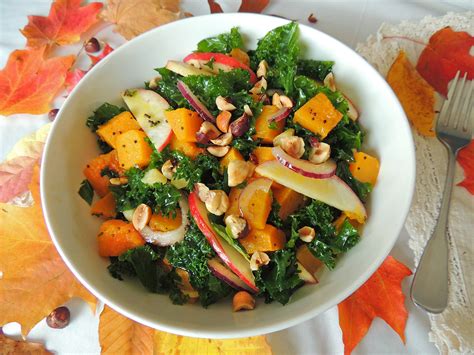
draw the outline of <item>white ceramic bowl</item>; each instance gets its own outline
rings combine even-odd
[[[86,119],[102,102],[121,103],[119,93],[125,89],[139,86],[156,75],[154,68],[163,66],[168,59],[181,59],[196,48],[197,41],[227,31],[234,26],[238,26],[245,38],[248,48],[255,48],[257,40],[270,30],[288,22],[279,18],[252,14],[221,14],[189,18],[166,25],[144,34],[120,47],[92,69],[65,102],[55,122],[46,145],[41,174],[41,190],[45,219],[56,246],[67,265],[82,283],[97,297],[122,314],[141,323],[162,330],[187,336],[217,338],[246,337],[280,330],[309,319],[338,304],[365,282],[386,257],[397,239],[408,212],[414,188],[415,166],[414,149],[410,129],[403,111],[395,95],[382,77],[363,59],[352,50],[333,38],[310,27],[300,25],[300,40],[303,49],[302,55],[308,58],[334,60],[336,64],[334,69],[338,87],[352,99],[361,111],[360,121],[367,132],[365,149],[374,152],[380,158],[381,168],[378,181],[369,201],[369,217],[359,244],[340,259],[335,270],[325,272],[317,285],[303,287],[296,292],[285,307],[277,303],[267,304],[259,300],[256,309],[250,312],[232,313],[230,300],[222,301],[205,309],[197,305],[174,306],[166,295],[151,294],[136,281],[121,282],[111,277],[107,270],[108,260],[99,256],[97,251],[96,236],[100,220],[90,216],[89,207],[77,194],[78,186],[83,179],[82,170],[87,162],[98,154],[95,137],[84,124]]]

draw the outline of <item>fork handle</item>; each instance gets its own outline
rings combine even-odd
[[[457,151],[453,152],[451,148],[447,146],[448,154],[448,168],[439,216],[433,233],[426,246],[416,271],[411,288],[411,297],[414,303],[425,310],[432,313],[440,313],[446,308],[448,300],[448,217],[454,176]]]

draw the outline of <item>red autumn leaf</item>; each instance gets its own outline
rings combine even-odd
[[[399,335],[403,342],[405,342],[405,337],[404,332],[408,315],[404,302],[405,297],[402,292],[401,287],[401,283],[404,278],[411,275],[411,271],[403,264],[392,257],[389,256],[367,282],[348,298],[338,305],[339,317],[339,322],[343,335],[344,350],[345,354],[350,354],[367,332],[374,318],[379,317],[385,320]]]
[[[14,197],[28,190],[28,186],[31,180],[33,173],[33,169],[38,160],[37,158],[23,156],[17,157],[0,164],[0,202],[5,203],[9,201]]]
[[[41,46],[54,44],[61,45],[74,43],[80,40],[80,35],[91,27],[98,20],[97,16],[102,8],[102,4],[97,2],[89,4],[85,6],[81,6],[82,0],[56,0],[52,5],[48,16],[28,16],[29,22],[21,31],[23,35],[27,38],[27,46],[36,48]]]
[[[457,185],[464,187],[468,190],[470,194],[474,195],[474,140],[471,140],[470,144],[461,150],[458,155],[458,161],[464,171],[465,179]]]
[[[50,108],[49,105],[58,92],[63,86],[66,76],[68,70],[74,61],[74,56],[58,57],[47,59],[44,58],[45,47],[36,49],[17,50],[11,53],[4,69],[0,71],[0,114],[5,116],[18,113],[40,114],[48,112]]]
[[[447,97],[448,86],[449,82],[454,78],[459,69],[462,74],[467,72],[468,79],[474,79],[474,57],[470,53],[471,46],[474,46],[474,37],[466,32],[455,32],[449,27],[445,27],[431,36],[429,43],[425,48],[421,54],[416,68],[426,81],[435,88],[435,90]]]
[[[67,74],[65,82],[65,86],[68,93],[72,93],[71,92],[78,83],[84,76],[84,75],[88,72],[77,68],[76,69],[69,71]]]
[[[266,7],[269,4],[270,0],[242,0],[241,6],[240,7],[238,11],[240,12],[244,12],[261,13]]]
[[[96,56],[95,56],[88,54],[89,58],[91,59],[92,63],[91,67],[95,65],[113,51],[113,49],[110,45],[106,43],[100,55]]]
[[[208,0],[208,3],[210,8],[210,12],[213,13],[223,13],[223,11],[220,5],[214,0]]]

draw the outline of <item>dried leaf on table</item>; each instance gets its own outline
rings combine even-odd
[[[44,57],[45,47],[37,49],[17,50],[11,53],[4,69],[0,71],[0,115],[8,115],[20,113],[38,114],[47,113],[50,109],[50,103],[64,84],[67,72],[74,61],[74,56],[57,57],[48,59]]]
[[[102,350],[102,354],[153,354],[153,339],[154,329],[140,324],[123,316],[106,305],[100,316],[99,327],[99,340]]]
[[[242,0],[241,5],[238,11],[241,12],[261,13],[267,6],[269,4],[270,0]]]
[[[223,13],[223,11],[220,5],[214,0],[208,0],[208,3],[210,10],[211,13]]]
[[[133,38],[140,34],[159,26],[179,19],[180,15],[180,0],[107,0],[107,4],[102,13],[103,19],[115,24],[115,30],[128,40]]]
[[[447,96],[449,82],[454,78],[458,69],[463,73],[468,73],[468,79],[474,79],[474,56],[470,54],[471,49],[474,45],[474,37],[466,32],[456,32],[450,27],[445,27],[431,36],[428,44],[420,55],[416,68],[423,78],[441,94]]]
[[[11,339],[0,333],[0,355],[15,355],[19,354],[38,355],[48,355],[52,353],[45,349],[44,345],[42,344],[24,341],[18,341]]]
[[[248,355],[252,354],[259,355],[268,355],[273,353],[264,336],[260,336],[235,339],[210,339],[186,337],[160,331],[155,331],[154,344],[155,342],[154,354],[159,355],[167,355],[192,354],[196,353],[196,349],[199,349],[199,353],[208,355],[215,354]]]
[[[74,43],[79,41],[82,34],[98,21],[98,15],[102,7],[102,3],[96,2],[81,6],[82,0],[57,0],[52,3],[49,15],[47,17],[41,16],[28,16],[29,22],[21,31],[23,35],[27,38],[27,46],[36,48],[52,44],[63,45]]]
[[[12,198],[21,194],[27,191],[33,174],[33,167],[38,163],[38,158],[25,156],[21,157],[18,157],[4,162],[0,164],[0,202],[4,203],[9,202]]]
[[[68,72],[66,78],[65,82],[66,92],[71,93],[74,88],[87,72],[87,71],[82,70],[77,68]]]
[[[425,136],[434,136],[433,124],[435,116],[434,108],[435,102],[435,93],[433,89],[420,75],[408,59],[405,52],[401,51],[391,67],[387,75],[387,81],[394,91],[401,103],[409,120],[419,133]]]
[[[458,161],[464,171],[465,179],[457,185],[464,187],[468,190],[470,194],[474,195],[474,140],[471,140],[470,144],[461,150],[458,155]]]
[[[404,304],[405,297],[401,288],[401,283],[404,278],[412,274],[410,270],[403,264],[389,255],[376,272],[354,293],[344,301],[338,305],[339,317],[339,322],[343,335],[344,353],[349,355],[366,334],[374,318],[379,317],[385,320],[389,326],[398,333],[403,342],[405,342],[405,336],[404,334],[408,313]]]
[[[95,306],[95,299],[76,279],[63,262],[50,238],[43,219],[39,191],[39,167],[34,167],[33,177],[29,187],[35,202],[33,206],[25,208],[0,203],[0,270],[3,274],[0,285],[0,326],[12,322],[18,322],[21,326],[22,334],[26,336],[33,326],[55,309],[74,297],[79,297],[88,302],[91,306]]]
[[[106,43],[101,53],[97,56],[92,55],[88,54],[89,57],[91,61],[92,62],[91,67],[95,65],[113,51],[113,48],[107,43]]]

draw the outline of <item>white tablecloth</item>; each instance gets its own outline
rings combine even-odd
[[[473,1],[401,0],[397,1],[379,0],[327,0],[323,1],[307,0],[291,1],[273,0],[264,13],[281,15],[293,19],[297,19],[306,24],[309,13],[314,13],[318,20],[316,28],[333,36],[354,48],[358,42],[364,41],[369,34],[374,34],[383,22],[397,23],[403,20],[417,20],[427,15],[440,16],[450,11],[461,11],[472,9]],[[343,352],[342,336],[338,321],[337,308],[333,308],[320,316],[294,327],[268,335],[267,338],[275,354],[326,354]],[[375,319],[367,335],[355,350],[353,354],[435,354],[438,350],[428,341],[429,323],[427,315],[415,307],[408,298],[406,302],[409,312],[409,317],[406,329],[406,345],[402,344],[395,332],[382,319]],[[32,340],[44,342],[49,349],[59,353],[99,353],[98,334],[98,320],[81,300],[73,300],[68,303],[72,313],[71,324],[63,330],[55,330],[48,328],[43,320],[33,329],[28,338]],[[25,25],[29,14],[47,15],[50,5],[50,0],[0,0],[0,67],[4,67],[10,51],[24,47],[25,40],[18,30]],[[0,159],[4,158],[17,140],[36,130],[49,121],[46,116],[17,115],[9,117],[0,117]],[[391,254],[413,269],[413,257],[408,245],[408,234],[404,228]],[[197,15],[208,13],[207,0],[182,0],[183,9]],[[239,4],[238,0],[220,0],[225,11],[235,10]],[[5,333],[14,336],[19,334],[19,325],[11,324],[3,328]],[[408,296],[411,277],[403,282],[404,293]]]

